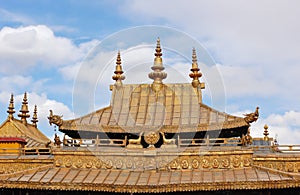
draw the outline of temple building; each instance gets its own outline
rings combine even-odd
[[[115,71],[112,77],[115,83],[110,86],[111,94],[110,105],[78,118],[65,120],[52,108],[48,117],[50,125],[56,125],[59,131],[63,133],[63,138],[56,135],[52,142],[38,129],[37,107],[35,107],[31,123],[26,120],[30,117],[27,104],[27,96],[25,92],[18,120],[14,115],[14,102],[12,94],[7,111],[8,117],[0,127],[0,194],[73,194],[132,194],[136,193],[151,194],[157,193],[186,194],[294,194],[300,194],[300,160],[299,145],[278,145],[277,141],[269,136],[269,130],[267,124],[262,131],[262,137],[252,138],[250,131],[251,124],[259,119],[259,108],[257,107],[243,117],[234,116],[217,110],[205,104],[202,100],[202,92],[205,88],[205,84],[200,80],[202,75],[197,60],[196,50],[192,49],[192,60],[190,77],[192,83],[165,83],[164,80],[167,76],[163,63],[161,46],[159,38],[156,45],[154,62],[148,75],[149,79],[154,81],[150,84],[126,84],[122,65],[120,51],[117,55]]]

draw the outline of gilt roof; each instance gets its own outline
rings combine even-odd
[[[47,166],[15,174],[1,175],[0,186],[3,188],[17,188],[41,189],[46,190],[50,189],[71,190],[85,190],[117,192],[141,193],[150,192],[164,192],[187,191],[229,190],[248,189],[263,189],[276,188],[299,187],[299,182],[292,175],[284,174],[254,167],[235,169],[198,170],[153,171],[140,171],[118,170],[85,169],[67,168],[58,168]]]
[[[20,120],[13,118],[12,119],[8,118],[0,127],[0,137],[17,137],[25,139],[27,143],[25,147],[44,147],[46,143],[50,141],[40,130],[33,125],[31,124],[25,124]]]
[[[82,117],[76,119],[63,121],[63,125],[59,128],[61,130],[103,131],[106,132],[138,132],[149,129],[159,129],[165,132],[180,132],[201,131],[227,129],[241,127],[250,125],[243,118],[230,115],[216,110],[202,103],[202,96],[200,87],[195,88],[190,84],[187,83],[183,84],[163,84],[162,89],[157,92],[153,91],[151,84],[129,84],[118,87],[114,85],[112,91],[111,103],[110,106],[103,108]]]

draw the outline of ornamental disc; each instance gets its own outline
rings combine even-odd
[[[156,144],[159,140],[160,138],[160,136],[158,132],[150,131],[152,132],[145,133],[144,135],[144,139],[147,144],[152,145]]]

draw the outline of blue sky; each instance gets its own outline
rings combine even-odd
[[[204,81],[209,81],[209,75],[216,70],[222,75],[218,78],[224,84],[220,87],[213,87],[215,80],[210,79],[210,89],[206,89],[205,96],[206,103],[212,106],[212,99],[210,90],[222,91],[225,95],[223,102],[225,112],[238,115],[253,111],[257,105],[261,107],[261,118],[251,129],[253,135],[262,136],[264,123],[268,123],[271,136],[278,135],[279,143],[300,143],[300,90],[297,85],[300,81],[299,75],[300,59],[300,29],[299,20],[300,14],[298,1],[257,1],[245,2],[232,0],[226,1],[137,1],[98,1],[64,0],[55,2],[48,0],[39,1],[27,0],[22,1],[12,0],[5,0],[0,2],[0,82],[0,98],[1,120],[5,119],[10,92],[16,95],[16,111],[18,111],[23,92],[28,90],[30,107],[38,103],[40,122],[39,127],[50,137],[53,133],[53,128],[47,124],[46,117],[50,108],[54,109],[55,113],[62,114],[67,118],[73,118],[74,84],[78,71],[91,50],[101,43],[112,41],[111,37],[122,30],[147,25],[156,25],[162,28],[170,28],[183,33],[200,43],[216,63],[205,70],[203,66]],[[144,60],[150,63],[153,57],[152,49],[148,49],[152,39],[154,45],[157,35],[164,34],[160,31],[146,36],[136,32],[125,41],[146,37],[144,41],[132,48],[126,48],[120,43],[115,43],[115,47],[109,52],[104,53],[101,59],[109,59],[108,67],[103,65],[104,74],[96,85],[94,109],[109,104],[109,96],[108,85],[112,83],[111,77],[114,67],[114,57],[119,49],[124,51],[124,62],[136,64]],[[172,48],[166,49],[164,55],[165,62],[170,65],[169,72],[173,68],[182,75],[182,82],[190,81],[188,77],[189,61],[175,54],[172,50],[182,51],[187,42],[176,38]],[[144,78],[135,78],[133,72],[139,70],[132,68],[131,74],[128,67],[128,76],[125,82],[140,81]],[[170,41],[166,35],[162,35],[162,46],[167,45]],[[145,80],[150,69],[145,69]],[[137,50],[145,56],[138,55]],[[187,44],[191,48],[196,45]],[[173,82],[171,76],[168,81]]]

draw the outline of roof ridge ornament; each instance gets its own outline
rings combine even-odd
[[[11,94],[10,101],[7,112],[8,113],[8,117],[9,119],[13,119],[14,118],[13,114],[15,113],[14,106],[14,98],[13,94]]]
[[[198,66],[197,59],[196,51],[195,48],[193,48],[192,53],[192,68],[190,70],[193,72],[188,75],[192,78],[193,78],[192,85],[195,89],[197,87],[201,84],[199,80],[199,79],[202,75],[202,73],[198,71],[200,70]]]
[[[124,73],[122,69],[121,60],[121,58],[120,51],[118,51],[116,62],[116,68],[114,72],[116,74],[112,76],[112,79],[116,81],[116,85],[119,86],[122,84],[122,80],[126,79],[125,78],[124,74],[123,76],[122,74]]]
[[[28,118],[31,116],[27,113],[29,112],[28,107],[27,97],[27,93],[25,91],[24,95],[21,109],[19,115],[18,113],[19,118],[20,116],[23,124],[27,124],[27,118]]]
[[[37,105],[35,105],[32,119],[31,121],[36,128],[37,126],[38,119],[37,114]]]
[[[156,90],[156,92],[160,90],[163,83],[162,84],[162,80],[166,78],[168,74],[162,71],[166,68],[163,65],[161,56],[162,56],[161,50],[162,51],[160,44],[160,40],[158,37],[155,51],[155,57],[153,66],[150,68],[154,71],[148,74],[148,76],[149,78],[154,80],[153,83],[152,87],[155,92]]]
[[[243,115],[245,116],[244,119],[247,123],[251,123],[257,121],[259,117],[259,108],[257,105],[255,112],[246,114]]]

